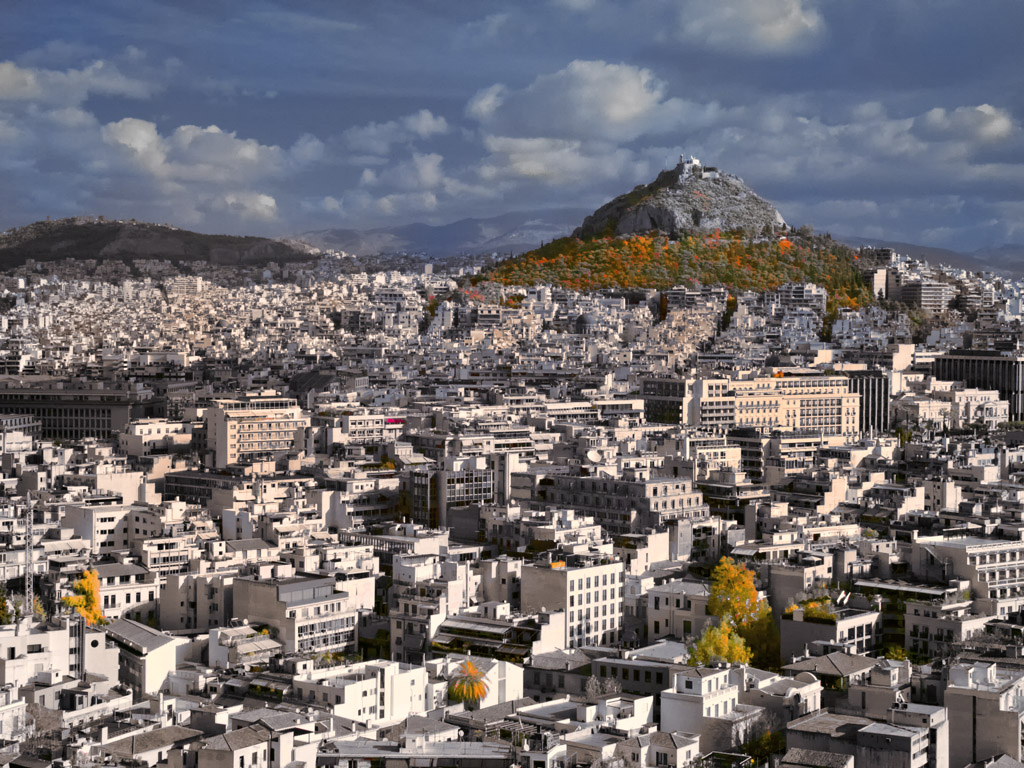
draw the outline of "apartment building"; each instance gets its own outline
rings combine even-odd
[[[1024,596],[1024,541],[992,539],[968,536],[963,538],[945,540],[923,539],[914,543],[911,552],[911,561],[915,574],[930,581],[946,581],[952,578],[969,580],[972,592],[978,597],[999,600],[1021,600]],[[1006,613],[1007,604],[1003,604],[999,613]]]
[[[831,617],[822,618],[806,616],[802,608],[798,608],[784,616],[780,623],[781,645],[781,656],[783,661],[808,654],[818,656],[838,650],[859,654],[874,652],[880,648],[882,637],[881,615],[879,611],[865,611],[853,608],[834,609]]]
[[[129,615],[139,621],[148,621],[155,618],[157,605],[156,601],[160,586],[155,575],[144,567],[129,562],[102,563],[94,567],[99,579],[101,604],[104,616],[108,621]]]
[[[905,648],[912,653],[930,657],[936,654],[945,653],[955,645],[984,632],[986,626],[996,617],[976,614],[971,600],[941,601],[917,601],[907,600],[904,615]]]
[[[965,764],[929,762],[931,729],[926,725],[900,725],[888,722],[879,722],[863,717],[822,711],[804,716],[786,724],[786,746],[791,749],[813,750],[824,753],[853,756],[855,766],[897,766],[901,768],[926,768],[933,765],[961,765]]]
[[[739,687],[732,681],[730,668],[726,666],[714,667],[686,667],[672,673],[670,686],[661,693],[660,712],[660,730],[664,732],[682,731],[699,735],[701,751],[728,750],[746,740],[746,735],[762,711],[760,708],[741,704],[739,700]]]
[[[136,695],[155,694],[160,690],[168,676],[184,663],[189,640],[183,637],[173,637],[141,623],[122,618],[105,627],[107,635],[119,649],[119,681],[131,688]]]
[[[950,766],[958,766],[971,764],[1004,754],[1015,760],[1021,760],[1024,730],[1024,674],[1020,670],[1001,668],[995,664],[978,662],[974,664],[957,664],[950,668],[944,703],[948,711],[950,728]]]
[[[708,585],[703,582],[680,580],[653,587],[647,591],[647,638],[651,642],[668,637],[686,639],[700,634],[707,624],[714,621],[714,617],[709,614],[708,607],[710,592]]]
[[[549,506],[572,509],[583,515],[590,517],[610,534],[625,534],[663,526],[674,520],[703,517],[709,514],[701,493],[688,478],[651,476],[650,469],[624,469],[619,478],[601,474],[593,476],[553,475],[545,480],[540,489],[537,500]]]
[[[957,297],[958,293],[956,286],[946,283],[923,279],[907,282],[901,286],[901,299],[903,303],[926,310],[930,312],[939,313],[946,311],[953,300]]]
[[[207,439],[213,467],[218,468],[270,459],[304,446],[306,429],[310,424],[309,418],[298,405],[294,398],[285,397],[272,390],[248,393],[232,398],[217,398],[206,412]]]
[[[442,683],[431,684],[426,667],[385,660],[377,660],[351,665],[345,665],[309,671],[294,678],[295,696],[310,704],[327,708],[335,715],[371,727],[376,727],[400,722],[412,715],[423,714],[444,703],[435,701],[434,689],[443,690],[446,686]]]
[[[161,628],[171,630],[195,629],[204,630],[226,626],[236,614],[233,605],[233,582],[237,571],[232,570],[225,572],[179,573],[166,576],[159,597],[159,615]]]
[[[63,527],[69,528],[79,537],[89,543],[91,554],[96,555],[103,555],[129,548],[129,531],[132,508],[128,505],[109,503],[97,504],[67,504],[65,508]]]
[[[603,554],[571,555],[565,559],[525,565],[522,570],[522,604],[524,612],[535,613],[551,610],[564,610],[567,616],[563,648],[615,643],[621,639],[622,606],[625,573],[623,563]]]
[[[293,569],[278,567],[279,576],[237,578],[234,582],[234,610],[236,615],[248,618],[251,624],[264,624],[271,628],[271,635],[283,643],[285,653],[322,654],[328,652],[353,652],[356,648],[359,611],[372,609],[374,600],[373,577],[337,582],[335,578],[306,573],[287,574]]]

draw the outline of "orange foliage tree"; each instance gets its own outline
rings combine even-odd
[[[484,678],[484,674],[472,660],[466,659],[459,666],[456,672],[450,680],[448,693],[450,701],[458,701],[470,704],[477,704],[488,694],[488,686]]]
[[[97,571],[92,569],[86,569],[72,587],[74,594],[66,596],[62,600],[64,605],[75,610],[86,619],[87,624],[92,625],[107,623],[100,606],[100,584]]]
[[[745,566],[728,557],[723,557],[712,572],[711,594],[708,606],[710,613],[723,618],[729,618],[737,627],[744,627],[757,619],[763,611],[768,610],[768,605],[759,601],[754,579],[754,573]]]
[[[753,572],[744,565],[724,556],[712,572],[712,584],[708,608],[710,613],[721,618],[723,626],[732,626],[741,640],[749,647],[751,657],[756,666],[767,669],[777,669],[780,661],[780,643],[779,634],[770,608],[766,602],[759,600]]]

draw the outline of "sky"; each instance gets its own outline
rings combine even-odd
[[[1024,47],[1024,4],[1016,0],[528,0],[514,2],[272,0],[92,0],[10,1],[0,25],[0,230],[52,216],[93,215],[154,221],[209,232],[279,235],[335,227],[363,229],[416,222],[439,223],[522,210],[591,209],[672,167],[683,153],[737,175],[776,204],[789,223],[831,232],[968,250],[1024,240]]]

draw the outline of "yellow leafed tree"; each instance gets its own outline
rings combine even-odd
[[[86,569],[72,587],[74,594],[65,597],[61,600],[65,606],[75,609],[80,615],[84,617],[89,625],[104,624],[106,620],[100,606],[100,584],[97,571],[90,569]]]
[[[467,659],[462,662],[450,681],[448,694],[451,701],[460,701],[466,703],[476,703],[485,698],[488,692],[488,687],[483,673],[472,660]]]
[[[719,662],[736,663],[749,663],[752,657],[752,653],[743,638],[737,633],[728,620],[724,620],[719,626],[708,625],[696,643],[691,649],[688,661],[690,665],[708,665]]]
[[[779,634],[769,606],[764,602],[759,600],[753,572],[743,564],[724,556],[712,573],[712,582],[709,606],[710,613],[720,617],[723,624],[729,623],[748,649],[755,665],[765,669],[776,669],[779,665]]]
[[[754,573],[745,566],[728,557],[723,557],[713,571],[710,597],[708,606],[710,613],[723,618],[730,618],[739,627],[743,627],[757,620],[763,612],[767,610],[767,606],[759,601],[756,587],[754,583]]]

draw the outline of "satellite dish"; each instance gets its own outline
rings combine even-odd
[[[595,449],[589,449],[586,454],[587,459],[592,463],[599,463],[601,459],[601,453]]]

